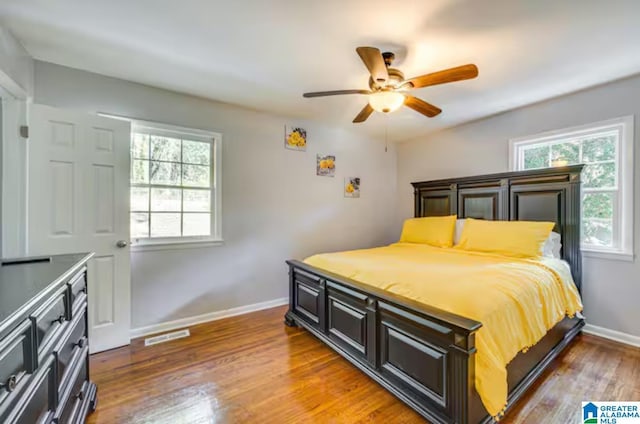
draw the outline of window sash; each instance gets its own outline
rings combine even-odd
[[[148,215],[147,230],[148,236],[131,236],[136,243],[171,241],[208,240],[219,239],[219,225],[216,208],[219,207],[219,195],[216,191],[216,173],[218,152],[216,146],[219,142],[218,138],[209,133],[202,132],[198,130],[178,130],[139,125],[133,125],[131,142],[133,142],[134,134],[143,134],[149,136],[148,158],[132,156],[132,160],[140,160],[149,162],[146,178],[148,179],[149,183],[130,183],[130,188],[145,188],[149,189],[147,210],[130,209],[129,216],[133,214],[144,214]],[[204,166],[209,168],[209,186],[203,186],[183,185],[183,170],[180,168],[180,184],[176,185],[151,183],[151,162],[181,165]],[[151,136],[169,137],[180,140],[180,161],[160,160],[151,158]],[[162,189],[181,190],[180,211],[156,211],[151,208],[152,197],[151,193],[154,188]],[[180,214],[180,236],[152,236],[152,214]],[[184,151],[183,141],[205,142],[209,144],[209,163],[205,164],[183,161]],[[190,214],[210,214],[209,234],[194,236],[184,235],[184,216]],[[209,198],[208,211],[184,211],[184,190],[200,190],[209,192]]]
[[[630,116],[576,128],[552,132],[540,135],[510,140],[510,156],[511,168],[517,170],[525,170],[525,152],[531,149],[549,146],[549,157],[546,165],[551,166],[552,146],[568,143],[578,142],[579,150],[579,163],[584,163],[583,148],[584,142],[594,138],[615,136],[615,146],[614,159],[588,161],[586,165],[594,165],[610,163],[616,163],[615,178],[615,185],[606,187],[582,187],[583,196],[590,193],[610,193],[614,195],[612,220],[612,246],[606,246],[584,243],[583,237],[583,246],[586,250],[618,253],[632,257],[633,242],[632,238],[633,226],[631,205],[633,204],[632,173],[633,161],[633,117]]]
[[[584,205],[584,199],[587,194],[611,194],[613,198],[612,205],[612,215],[610,219],[612,226],[612,245],[610,246],[597,244],[592,244],[582,241],[582,246],[589,248],[596,248],[602,250],[616,250],[619,241],[617,237],[622,229],[621,226],[621,199],[620,190],[583,188],[581,195],[581,205]],[[585,208],[581,207],[581,218],[583,226],[585,221],[610,220],[605,218],[585,217]]]

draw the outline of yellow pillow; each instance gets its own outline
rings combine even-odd
[[[465,222],[459,242],[455,247],[459,249],[492,253],[508,256],[525,258],[540,257],[542,245],[549,236],[555,224],[550,222],[520,221],[492,221],[478,220],[469,218]]]
[[[402,242],[427,244],[438,247],[452,247],[456,220],[456,214],[451,216],[429,217],[407,219],[404,223],[400,240]]]

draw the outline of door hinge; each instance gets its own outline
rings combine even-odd
[[[24,138],[28,138],[29,136],[29,127],[25,125],[24,126],[20,126],[19,131],[21,137]]]

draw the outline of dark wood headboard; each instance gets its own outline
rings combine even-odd
[[[519,220],[556,222],[554,230],[562,236],[562,256],[570,265],[576,285],[581,291],[581,272],[580,231],[581,225],[580,198],[580,175],[584,165],[576,165],[567,167],[503,173],[420,182],[413,182],[415,198],[415,217],[436,216],[457,214],[459,218],[473,218],[493,220]]]

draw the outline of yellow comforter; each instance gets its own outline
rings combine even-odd
[[[538,342],[550,329],[567,315],[572,317],[583,308],[567,264],[557,259],[527,260],[410,243],[396,243],[385,247],[315,255],[303,261],[308,264],[480,322],[484,324],[476,334],[476,388],[488,412],[495,417],[499,417],[507,403],[507,365],[517,354]]]

